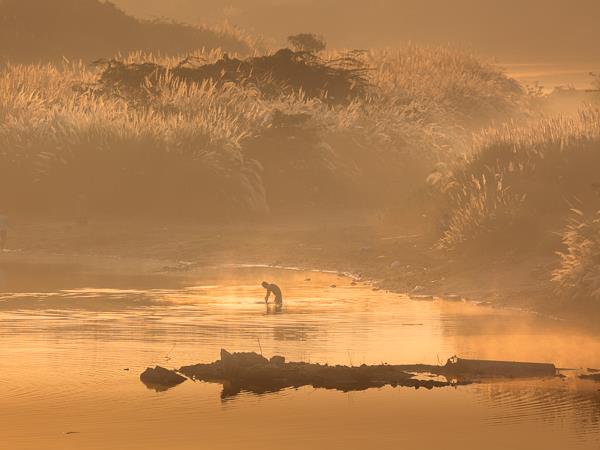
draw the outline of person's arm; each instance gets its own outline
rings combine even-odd
[[[265,301],[267,304],[271,293],[271,290],[269,289],[267,289],[267,292],[265,297]]]

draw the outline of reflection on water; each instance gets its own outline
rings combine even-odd
[[[180,276],[176,279],[132,280],[128,287],[121,278],[86,279],[87,286],[77,276],[53,284],[36,283],[30,291],[15,283],[0,296],[0,431],[5,449],[86,449],[307,448],[350,448],[442,445],[446,448],[551,449],[597,449],[600,444],[600,385],[570,376],[566,380],[516,381],[429,391],[387,388],[347,394],[305,388],[260,396],[243,394],[223,404],[220,399],[221,385],[185,382],[175,390],[159,393],[147,390],[137,379],[145,367],[157,364],[172,367],[217,359],[221,347],[234,351],[263,351],[266,355],[281,354],[292,360],[349,364],[439,362],[456,353],[462,357],[547,361],[566,367],[600,366],[600,339],[566,324],[523,313],[454,302],[414,302],[400,295],[373,291],[366,285],[332,275],[268,269],[230,268]],[[281,312],[264,305],[261,279],[275,279],[284,291],[285,303]]]
[[[510,383],[483,385],[477,387],[481,403],[492,405],[489,417],[490,422],[499,426],[505,426],[515,424],[524,421],[534,421],[550,424],[560,422],[567,423],[571,433],[582,437],[589,434],[597,433],[600,419],[600,397],[593,385],[577,386],[576,380],[568,380],[564,382],[556,380],[548,380],[543,383],[534,383],[523,381],[516,381]]]
[[[590,64],[504,64],[503,68],[507,71],[508,75],[527,85],[533,85],[538,83],[548,91],[560,86],[566,86],[584,90],[596,88],[593,84],[594,78],[589,74],[594,73],[600,73],[600,64],[596,63]]]

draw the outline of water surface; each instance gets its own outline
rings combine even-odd
[[[259,268],[216,268],[192,271],[186,274],[158,274],[154,277],[94,276],[75,266],[56,268],[50,276],[46,267],[0,267],[0,371],[0,449],[223,449],[388,448],[444,446],[449,449],[598,449],[600,445],[600,384],[578,380],[571,371],[565,380],[510,381],[435,390],[388,388],[349,393],[304,388],[263,395],[242,394],[222,401],[220,385],[188,382],[167,392],[156,393],[139,382],[139,374],[149,365],[177,366],[217,360],[220,348],[284,355],[290,360],[347,364],[441,362],[451,356],[553,362],[564,368],[600,367],[600,338],[567,323],[517,311],[502,310],[464,302],[410,300],[405,296],[373,290],[372,286],[332,274]],[[284,289],[284,309],[280,312],[264,305],[261,280],[275,281]]]

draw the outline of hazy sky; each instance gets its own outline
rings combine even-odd
[[[112,0],[126,10],[140,16],[165,16],[189,22],[216,22],[227,18],[230,22],[283,42],[283,37],[298,32],[309,31],[323,34],[334,46],[360,47],[393,45],[398,42],[409,40],[428,43],[458,43],[498,57],[504,61],[523,61],[600,60],[600,0]]]

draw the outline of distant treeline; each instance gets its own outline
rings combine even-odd
[[[238,35],[229,32],[171,22],[140,20],[126,14],[111,3],[98,0],[0,0],[0,59],[21,63],[57,61],[63,58],[87,60],[110,57],[118,53],[128,53],[134,51],[154,52],[167,55],[184,53],[203,48],[219,48],[231,52],[246,53],[250,51],[250,46]]]

